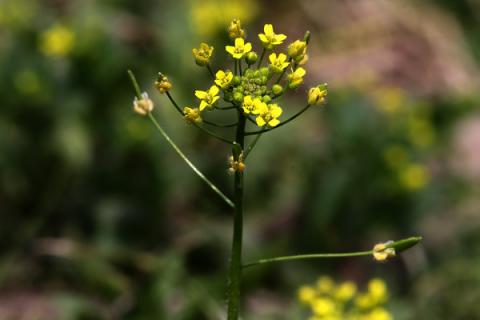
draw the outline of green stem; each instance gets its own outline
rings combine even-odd
[[[237,122],[230,124],[218,124],[210,121],[204,120],[203,119],[203,123],[205,123],[205,124],[220,128],[227,128],[234,127],[238,125],[238,122]]]
[[[207,178],[205,176],[186,156],[180,149],[172,140],[166,133],[156,120],[150,112],[148,115],[150,119],[153,123],[156,128],[160,133],[167,141],[176,152],[187,164],[205,183],[227,203],[230,207],[235,208],[235,204],[216,186]]]
[[[267,49],[263,48],[260,58],[257,64],[257,69],[261,68],[260,67],[266,52],[266,50]]]
[[[291,117],[278,125],[274,127],[269,128],[255,131],[248,132],[244,132],[246,136],[250,135],[254,135],[259,134],[273,130],[285,125],[299,116],[307,110],[311,105],[309,103],[308,105]]]
[[[244,186],[243,179],[243,171],[236,171],[234,179],[235,210],[233,232],[233,238],[229,272],[228,295],[228,320],[237,320],[239,315],[240,299],[242,264],[242,248],[243,226],[243,190]],[[236,141],[237,145],[233,147],[233,155],[236,160],[238,160],[243,149],[244,148],[245,130],[246,119],[242,112],[238,112],[239,123],[236,134]]]
[[[210,74],[215,81],[216,77],[212,70],[210,65],[208,63],[206,66]]]
[[[244,75],[243,74],[242,67],[242,60],[238,60],[239,72],[240,76]]]
[[[365,256],[372,255],[374,250],[369,251],[356,252],[348,253],[337,253],[315,254],[310,254],[287,256],[277,257],[273,258],[263,259],[245,264],[242,268],[247,268],[258,265],[289,261],[311,259],[337,258]]]

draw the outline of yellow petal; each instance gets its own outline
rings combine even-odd
[[[267,36],[268,35],[275,33],[273,32],[273,28],[272,24],[265,24],[264,27],[264,32]]]
[[[276,126],[281,122],[277,119],[274,119],[270,120],[268,124],[269,126],[274,127]]]
[[[199,109],[201,111],[203,111],[208,105],[203,99],[200,104]]]
[[[259,116],[259,117],[256,118],[256,122],[259,127],[263,127],[266,123],[264,119],[263,118]]]
[[[242,38],[236,38],[235,41],[235,47],[242,47],[244,44],[244,39]]]
[[[214,85],[215,86],[211,86],[210,90],[209,88],[209,93],[211,96],[215,96],[219,93],[219,89],[218,87]]]
[[[207,97],[208,93],[204,91],[196,90],[195,92],[195,96],[200,99],[205,99]]]
[[[216,78],[219,79],[221,79],[225,77],[225,72],[223,70],[219,70],[216,74]]]
[[[231,54],[232,56],[235,52],[235,47],[231,46],[226,46],[225,48],[227,52]]]
[[[267,43],[269,42],[265,34],[259,34],[258,36],[259,38],[262,42],[263,43]]]
[[[246,45],[245,43],[244,49],[244,53],[247,53],[251,51],[252,50],[252,46],[251,43],[247,43]]]
[[[297,77],[302,77],[306,74],[306,70],[304,68],[300,67],[296,69],[294,73],[294,76]]]
[[[275,64],[276,58],[277,60],[277,55],[274,53],[273,53],[269,55],[269,61],[273,64]]]
[[[278,105],[274,104],[273,104],[271,105],[270,106],[270,113],[273,118],[277,118],[281,115],[283,111]]]

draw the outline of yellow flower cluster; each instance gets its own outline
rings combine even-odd
[[[312,314],[309,320],[393,320],[393,316],[385,309],[384,305],[388,299],[388,291],[384,281],[377,278],[370,280],[367,286],[367,290],[363,292],[359,291],[355,283],[348,281],[341,283],[336,283],[329,277],[324,276],[319,278],[315,286],[306,285],[299,288],[298,293],[298,298],[301,303],[309,307]]]
[[[55,57],[63,57],[68,55],[72,51],[75,41],[75,35],[72,30],[65,26],[61,25],[54,25],[43,33],[41,34],[40,43],[40,49],[45,55]]]

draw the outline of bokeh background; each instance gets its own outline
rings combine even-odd
[[[226,173],[229,148],[185,124],[163,96],[156,94],[152,85],[159,70],[169,76],[174,85],[174,94],[182,105],[194,103],[193,90],[207,88],[208,73],[194,64],[191,49],[204,40],[215,46],[214,67],[224,66],[223,47],[228,41],[225,30],[230,19],[240,17],[256,50],[263,23],[273,23],[277,31],[289,35],[289,41],[301,37],[307,29],[312,32],[306,84],[282,103],[287,114],[303,105],[307,88],[322,82],[329,83],[329,105],[311,111],[290,125],[263,136],[249,159],[246,178],[245,260],[296,253],[365,250],[382,241],[422,234],[423,244],[384,265],[367,258],[295,262],[248,270],[244,275],[244,319],[307,319],[310,312],[298,303],[297,289],[325,274],[338,281],[354,281],[360,288],[373,277],[383,278],[389,288],[388,309],[396,319],[480,319],[480,115],[479,110],[480,0],[408,1],[404,0],[296,1],[248,0],[133,1],[121,0],[0,0],[0,319],[42,320],[47,319],[221,319],[225,305],[225,285],[232,224],[230,209],[184,165],[146,119],[132,113],[133,92],[125,71],[133,68],[143,87],[155,98],[157,119],[201,169],[230,195],[232,178]]]

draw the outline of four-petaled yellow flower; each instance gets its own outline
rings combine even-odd
[[[251,43],[245,43],[243,38],[236,38],[235,41],[235,46],[226,46],[225,48],[227,52],[231,54],[234,59],[242,59],[246,54],[252,50],[252,46]]]
[[[259,102],[258,107],[259,114],[256,120],[257,125],[261,127],[268,125],[269,127],[273,127],[277,126],[280,122],[278,119],[282,113],[282,109],[276,104],[271,104],[267,105],[267,104],[263,102]]]
[[[265,48],[269,50],[273,49],[274,47],[279,45],[283,43],[283,42],[287,37],[286,35],[282,34],[275,34],[273,28],[274,27],[270,24],[265,24],[264,27],[264,34],[259,34],[258,36],[262,43]]]
[[[216,77],[215,82],[217,85],[218,86],[223,89],[227,88],[230,84],[233,78],[233,73],[229,71],[227,72],[222,71],[224,70],[220,70],[216,73]]]
[[[219,94],[219,89],[218,87],[214,85],[207,91],[203,91],[197,90],[195,92],[196,97],[200,99],[201,101],[199,108],[200,111],[202,111],[206,108],[212,108],[219,99],[218,92]]]
[[[210,46],[209,45],[205,43],[201,43],[199,48],[194,48],[192,51],[195,58],[195,61],[197,65],[201,66],[205,66],[209,64],[213,53],[214,47]]]
[[[271,70],[276,73],[280,73],[286,68],[287,68],[290,63],[286,62],[287,58],[286,54],[280,53],[277,57],[277,53],[272,53],[269,57],[269,61],[271,62],[270,67]]]
[[[202,123],[201,113],[199,109],[197,108],[185,107],[183,111],[185,120],[190,123],[195,123],[197,124]]]
[[[288,75],[288,79],[289,83],[288,85],[290,89],[294,89],[301,85],[303,82],[303,77],[305,76],[306,72],[302,67],[299,67],[292,73]]]
[[[154,106],[153,101],[149,98],[148,93],[144,92],[143,92],[140,99],[136,97],[135,98],[133,102],[133,108],[135,112],[139,114],[144,116],[153,111]]]
[[[288,46],[287,52],[289,56],[297,62],[297,63],[301,61],[305,58],[307,49],[307,45],[306,41],[296,40]]]
[[[325,102],[327,95],[327,84],[323,84],[316,87],[312,88],[309,89],[308,96],[308,104],[313,105],[321,104]]]
[[[245,114],[249,114],[258,115],[262,106],[262,102],[259,98],[252,99],[252,97],[248,95],[244,97],[242,107]]]

